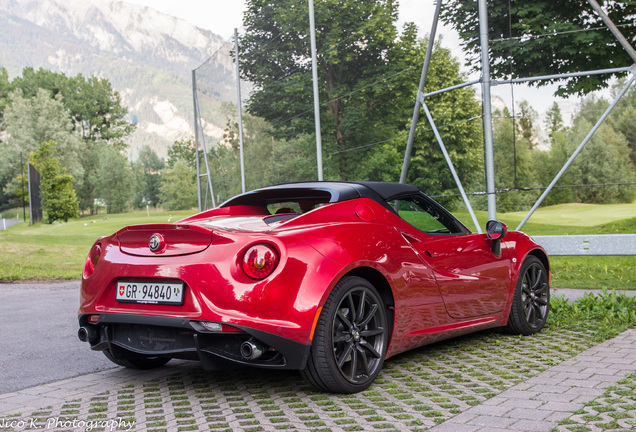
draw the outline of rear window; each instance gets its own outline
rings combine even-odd
[[[326,204],[326,202],[313,200],[304,200],[300,201],[286,201],[278,203],[272,203],[267,206],[267,210],[272,214],[304,213],[305,213]]]
[[[239,205],[244,205],[265,208],[270,215],[288,214],[296,214],[305,213],[330,202],[333,196],[328,192],[323,190],[291,189],[267,190],[241,195],[230,200],[223,204],[223,207]]]

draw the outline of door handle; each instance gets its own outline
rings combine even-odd
[[[425,252],[428,257],[434,258],[438,256],[438,254],[435,250],[431,249],[427,249]]]

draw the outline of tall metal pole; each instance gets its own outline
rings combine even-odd
[[[192,84],[193,92],[194,120],[195,142],[196,173],[197,187],[198,207],[198,211],[201,212],[202,210],[201,199],[200,176],[199,153],[199,139],[198,116],[197,105],[196,98],[197,100],[196,89],[196,74],[195,70],[192,70]]]
[[[420,98],[424,91],[429,66],[432,53],[434,46],[435,37],[441,9],[442,0],[438,0],[437,3],[435,13],[429,38],[427,50],[424,62],[420,81],[412,118],[412,122],[409,134],[401,173],[399,183],[405,183],[414,141],[414,137],[421,107]]]
[[[478,0],[479,14],[479,19],[481,50],[482,74],[481,80],[482,84],[483,113],[484,117],[483,122],[484,134],[486,178],[488,211],[488,216],[490,220],[496,219],[496,204],[495,187],[494,164],[493,138],[492,127],[491,86],[489,60],[489,51],[488,18],[486,0]]]
[[[24,182],[24,176],[23,155],[23,151],[21,147],[20,154],[20,164],[21,174],[22,196],[23,218],[23,222],[26,222],[25,199]],[[28,172],[28,163],[27,165],[27,174]]]
[[[237,28],[234,29],[235,49],[236,77],[237,85],[237,98],[238,120],[240,159],[241,181],[241,187],[242,193],[246,193],[245,175],[244,152],[242,121],[242,112],[241,95],[240,82],[239,59],[238,32]]]
[[[323,180],[322,150],[320,117],[319,94],[318,82],[317,65],[316,40],[315,35],[314,7],[313,0],[308,0],[309,6],[310,35],[311,45],[312,67],[313,90],[314,96],[314,107],[316,142],[317,164],[318,178],[319,182]]]
[[[29,225],[33,225],[34,223],[33,210],[33,203],[31,193],[31,181],[30,174],[31,172],[29,164],[27,160],[28,183],[29,204],[30,212],[30,220]]]

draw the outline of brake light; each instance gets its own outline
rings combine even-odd
[[[252,247],[247,250],[244,255],[242,265],[244,271],[250,278],[258,280],[266,278],[268,276],[274,271],[278,264],[279,260],[276,250],[270,246],[265,244],[261,244]]]
[[[92,247],[92,248],[89,255],[90,256],[90,260],[93,267],[94,268],[97,264],[101,255],[102,250],[101,249],[101,244],[97,243]]]
[[[87,277],[91,275],[101,256],[102,251],[101,244],[102,243],[96,242],[91,249],[86,260],[84,271],[84,277]]]

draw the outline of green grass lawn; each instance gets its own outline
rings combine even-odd
[[[583,204],[573,203],[539,208],[521,229],[529,235],[596,234],[636,233],[636,201],[628,204]],[[498,213],[497,218],[507,224],[509,230],[515,230],[528,212],[512,212],[510,213]],[[467,210],[453,212],[470,230],[475,231],[474,225]],[[476,211],[476,217],[483,228],[488,220],[488,214],[484,211]]]
[[[557,205],[543,208],[533,214],[530,221],[536,224],[541,224],[588,227],[596,226],[636,217],[636,201],[628,204],[611,204],[601,205],[574,203]],[[504,215],[511,220],[518,220],[512,228],[514,229],[522,219],[526,216],[527,212],[512,212]]]
[[[0,280],[55,279],[80,279],[85,260],[90,248],[98,237],[111,234],[128,225],[135,224],[173,222],[195,213],[191,211],[167,212],[151,212],[149,216],[144,212],[140,212],[112,215],[87,216],[64,223],[57,222],[52,224],[37,223],[33,226],[23,223],[12,226],[7,231],[0,230]]]
[[[80,218],[67,223],[37,224],[31,227],[23,223],[14,226],[5,231],[0,230],[0,281],[42,279],[80,279],[83,265],[91,245],[99,236],[112,234],[123,227],[132,224],[173,222],[194,213],[190,211],[170,212],[157,211],[152,213],[140,212],[115,215],[103,215]],[[540,208],[522,229],[530,235],[593,234],[636,233],[636,202],[629,204],[593,205],[569,204]],[[636,257],[632,256],[617,257],[551,257],[552,285],[559,288],[587,288],[636,289]],[[506,223],[510,229],[515,229],[526,213],[498,214],[499,219]],[[473,231],[474,227],[467,211],[457,211],[456,215]],[[488,218],[486,212],[477,212],[477,218],[483,228]]]

